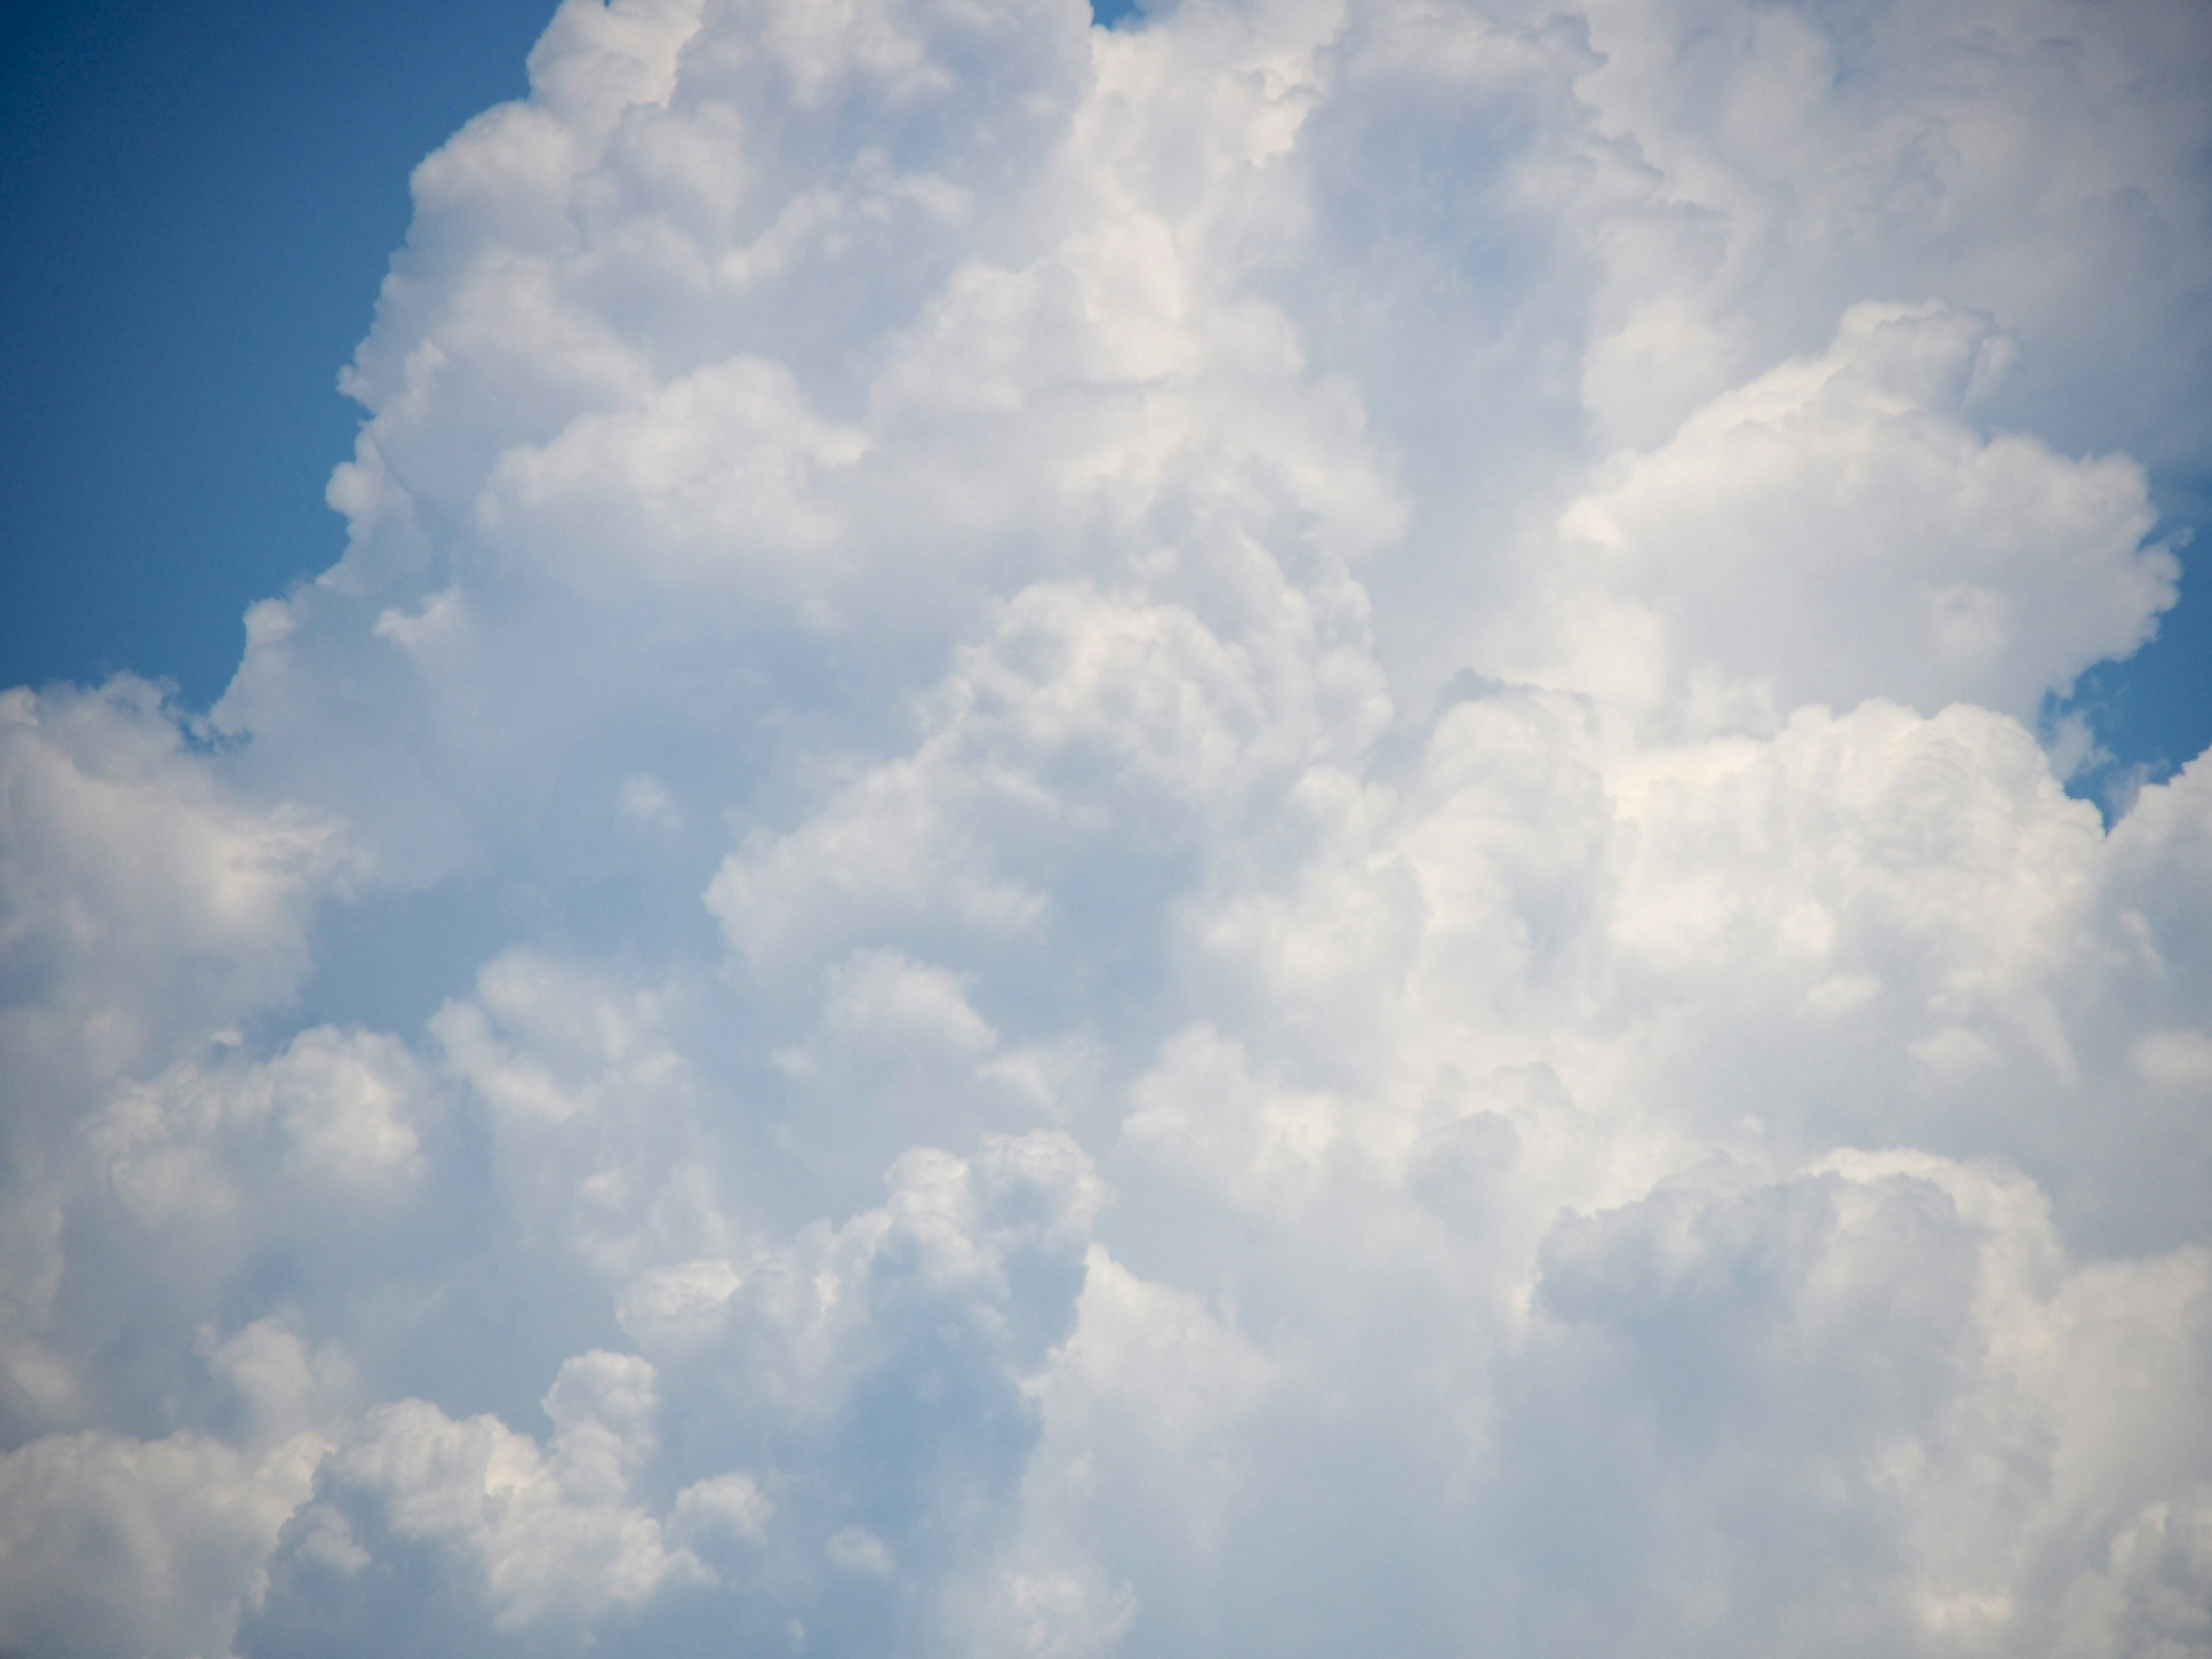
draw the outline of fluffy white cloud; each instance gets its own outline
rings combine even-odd
[[[222,1433],[186,1427],[151,1440],[100,1428],[44,1436],[0,1456],[0,1559],[8,1564],[0,1608],[10,1639],[32,1651],[189,1655],[227,1651],[241,1613],[264,1589],[264,1565],[283,1527],[307,1497],[318,1461],[331,1449],[319,1427],[330,1422],[351,1381],[341,1355],[311,1351],[280,1319],[264,1318],[218,1344],[204,1329],[197,1353],[224,1407]]]
[[[165,708],[156,687],[125,677],[96,691],[13,690],[0,698],[1,898],[8,996],[3,1012],[12,1067],[31,1085],[54,1091],[130,1074],[234,1020],[287,999],[307,973],[306,908],[344,872],[345,848],[335,823],[289,807],[264,805],[227,786],[217,762],[220,739],[202,723],[181,723]]]
[[[2038,723],[2084,670],[2139,647],[2174,601],[2182,535],[2156,505],[2208,453],[2206,22],[2190,3],[1984,0],[1958,7],[1181,0],[1104,32],[1074,0],[566,0],[531,59],[531,96],[480,116],[416,171],[416,218],[346,383],[368,416],[330,493],[351,538],[333,570],[252,611],[238,677],[204,720],[131,679],[0,700],[0,1648],[103,1656],[1304,1653],[2212,1654],[2212,763],[2149,783],[2116,823],[2063,787],[2092,729]]]
[[[1723,718],[1731,695],[1784,709],[1811,702],[1847,705],[1884,694],[1932,710],[1953,701],[1973,702],[2033,721],[2045,692],[2065,693],[2090,663],[2133,653],[2172,600],[2177,563],[2165,550],[2141,546],[2154,522],[2140,469],[2123,459],[2074,463],[2016,434],[1984,439],[1960,423],[1957,407],[2006,343],[1975,319],[1940,307],[1862,305],[1845,313],[1835,343],[1818,360],[1790,362],[1701,408],[1656,452],[1616,461],[1563,519],[1563,534],[1595,550],[1601,635],[1584,651],[1619,651],[1622,635],[1649,631],[1654,660],[1587,665],[1627,691],[1638,669],[1662,684],[1670,667]],[[1637,607],[1626,615],[1607,614],[1614,594]]]

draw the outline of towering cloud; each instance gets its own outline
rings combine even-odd
[[[2054,716],[2079,675],[2152,637],[2181,574],[2157,482],[2212,463],[2212,27],[2193,0],[1969,0],[1959,5],[1183,0],[1101,30],[1079,0],[567,0],[531,58],[532,96],[482,114],[416,171],[415,222],[346,382],[368,418],[330,489],[351,540],[332,570],[252,610],[238,676],[204,717],[132,679],[0,698],[0,1650],[111,1656],[1618,1654],[2174,1656],[2212,1651],[2212,764],[2151,783],[2111,822],[2063,787],[2092,731]]]

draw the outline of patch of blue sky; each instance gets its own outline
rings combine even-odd
[[[2069,698],[2052,706],[2053,717],[2079,714],[2096,734],[2100,752],[2069,782],[2071,792],[2099,802],[2110,816],[2124,811],[2141,784],[2161,781],[2212,745],[2212,547],[2203,538],[2204,526],[2212,526],[2212,477],[2154,478],[2154,495],[2164,512],[2164,532],[2172,538],[2184,568],[2178,604],[2159,619],[2156,636],[2126,660],[2098,664],[2083,674]]]

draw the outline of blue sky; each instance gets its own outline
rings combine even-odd
[[[1079,0],[565,0],[560,8],[125,6],[10,13],[0,211],[7,605],[0,607],[0,1652],[121,1659],[1334,1659],[1349,1653],[1733,1659],[2166,1659],[2212,1653],[2212,649],[2187,532],[2212,520],[2212,29],[2200,0],[1159,0],[1103,29]]]
[[[337,392],[336,374],[366,328],[387,257],[406,234],[410,167],[479,108],[525,90],[522,61],[550,11],[539,0],[351,6],[210,0],[9,6],[0,66],[0,301],[11,322],[0,343],[0,439],[8,454],[0,517],[9,600],[0,628],[0,678],[97,680],[124,667],[173,678],[190,703],[211,702],[237,665],[245,605],[327,566],[343,548],[343,525],[322,501],[330,468],[347,453],[362,411]]]

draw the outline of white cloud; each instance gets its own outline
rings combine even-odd
[[[653,1406],[651,1367],[635,1358],[592,1352],[568,1361],[545,1403],[556,1427],[550,1453],[489,1415],[455,1422],[427,1401],[405,1401],[373,1409],[358,1438],[327,1462],[318,1476],[318,1504],[336,1514],[313,1516],[296,1547],[321,1567],[356,1576],[370,1566],[346,1511],[365,1505],[397,1539],[432,1543],[463,1556],[479,1572],[496,1627],[511,1628],[547,1619],[587,1620],[610,1604],[639,1604],[667,1583],[703,1578],[707,1571],[688,1551],[666,1549],[653,1516],[625,1503],[628,1467],[644,1451]]]
[[[319,1028],[296,1036],[283,1053],[265,1064],[207,1069],[185,1060],[149,1082],[127,1090],[106,1109],[90,1133],[106,1180],[128,1209],[150,1220],[234,1211],[241,1201],[240,1184],[222,1167],[227,1162],[263,1164],[245,1178],[256,1186],[272,1179],[317,1187],[341,1199],[401,1194],[421,1178],[421,1141],[409,1120],[425,1089],[412,1054],[391,1036]],[[274,1141],[276,1150],[273,1170],[246,1147]]]
[[[1698,409],[1663,447],[1607,467],[1598,489],[1567,511],[1561,532],[1595,551],[1595,606],[1617,595],[1640,606],[1679,673],[1737,678],[1765,706],[1844,705],[1884,694],[1930,710],[1965,700],[2032,720],[2046,690],[2064,694],[2089,664],[2133,653],[2172,599],[2177,563],[2162,548],[2141,546],[2154,522],[2140,468],[2121,458],[2075,463],[2016,434],[1983,439],[1960,422],[1957,405],[2002,340],[1975,319],[1939,307],[1868,305],[1845,313],[1835,343],[1818,360],[1790,362]],[[1616,663],[1595,670],[1610,678],[1635,672]]]
[[[92,1085],[164,1060],[214,1029],[287,1000],[307,973],[306,908],[344,870],[345,849],[336,824],[295,808],[265,806],[226,787],[216,757],[199,749],[210,734],[180,724],[164,709],[157,688],[126,677],[98,691],[15,690],[0,700],[0,766],[4,768],[5,837],[0,847],[9,994],[4,1014],[13,1066],[37,1069],[46,1089]]]
[[[179,1658],[227,1651],[240,1616],[258,1600],[266,1582],[264,1566],[282,1528],[307,1498],[317,1462],[331,1444],[319,1431],[348,1383],[342,1356],[313,1352],[278,1320],[263,1319],[224,1342],[198,1344],[206,1371],[241,1414],[225,1437],[185,1428],[152,1440],[100,1429],[44,1436],[0,1455],[0,1614],[10,1638],[34,1651],[133,1652]]]
[[[532,96],[480,116],[416,173],[416,220],[347,382],[368,418],[330,492],[351,534],[338,567],[251,612],[239,677],[204,722],[131,679],[0,700],[0,1648],[124,1655],[1402,1652],[2174,1656],[2207,1649],[2212,1336],[2212,769],[2148,782],[2116,823],[2063,792],[2094,721],[2036,734],[2045,697],[2154,629],[2178,569],[2156,504],[2207,453],[2205,24],[2191,5],[1984,0],[1951,9],[1185,0],[1106,33],[1073,0],[568,0],[532,58]]]
[[[721,1530],[742,1539],[757,1541],[763,1538],[775,1507],[751,1477],[740,1471],[694,1482],[678,1493],[674,1514],[679,1524],[697,1531]]]

